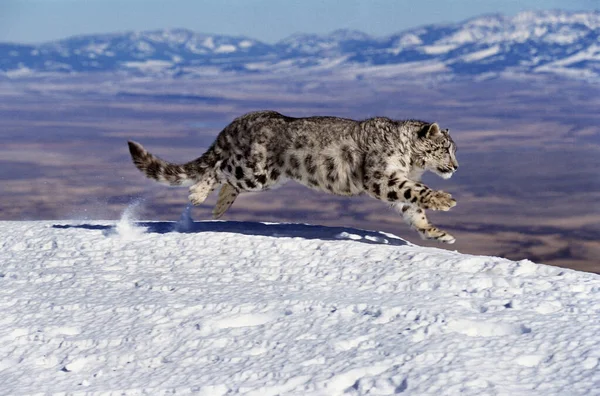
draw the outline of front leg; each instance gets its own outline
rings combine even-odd
[[[375,172],[373,176],[369,178],[365,184],[365,189],[368,194],[380,200],[388,202],[401,213],[405,222],[418,232],[423,239],[431,239],[450,244],[455,243],[455,238],[451,235],[430,224],[425,214],[425,209],[443,210],[447,210],[456,205],[456,201],[452,198],[450,194],[440,191],[435,191],[421,183],[406,179],[407,178],[400,179],[397,173],[393,173],[389,176],[380,174]]]
[[[404,189],[403,194],[405,202],[409,202],[409,196],[410,198],[410,203],[415,204],[421,208],[435,210],[447,211],[456,205],[456,201],[449,193],[439,190],[433,190],[427,186],[419,182],[410,182],[409,180],[408,186]]]
[[[413,181],[405,178],[401,178],[395,173],[389,176],[383,175],[370,179],[366,186],[367,192],[371,195],[378,199],[393,203],[407,203],[425,209],[439,210],[446,211],[455,206],[456,202],[449,193],[442,191],[436,191],[431,189],[422,183]]]
[[[423,209],[407,204],[394,204],[393,207],[401,213],[405,222],[412,228],[418,232],[422,239],[430,239],[435,240],[449,244],[453,244],[455,242],[455,238],[450,234],[432,225],[428,220]]]

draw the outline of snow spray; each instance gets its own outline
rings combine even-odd
[[[129,204],[122,214],[121,217],[117,223],[115,229],[118,236],[125,240],[134,240],[140,238],[146,231],[146,227],[141,227],[135,224],[135,221],[138,220],[138,214],[144,202],[144,199],[139,198]]]
[[[191,216],[191,210],[193,206],[189,203],[184,209],[179,219],[174,227],[174,231],[179,232],[191,232],[193,229],[193,220]]]

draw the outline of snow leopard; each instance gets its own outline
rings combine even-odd
[[[458,168],[456,146],[447,129],[441,129],[438,124],[416,120],[396,120],[385,117],[374,117],[360,121],[332,116],[290,117],[275,111],[255,111],[236,118],[221,131],[206,152],[196,159],[180,165],[167,162],[150,153],[139,143],[128,141],[131,156],[136,167],[149,178],[173,186],[189,186],[189,199],[194,206],[202,204],[212,191],[221,186],[213,213],[215,219],[220,218],[232,205],[240,193],[266,190],[291,179],[312,189],[342,196],[356,196],[365,194],[389,204],[401,214],[405,222],[419,233],[422,238],[448,243],[455,243],[455,237],[431,224],[425,215],[425,209],[447,211],[456,205],[456,200],[447,192],[431,189],[420,181],[423,173],[429,171],[445,179],[450,178]]]

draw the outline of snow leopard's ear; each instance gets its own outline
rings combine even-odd
[[[434,122],[434,123],[427,125],[424,126],[418,133],[420,138],[433,138],[441,133],[440,129],[438,124]]]

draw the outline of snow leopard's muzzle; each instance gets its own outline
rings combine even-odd
[[[451,178],[458,168],[458,164],[459,163],[455,162],[447,166],[441,167],[437,167],[437,172],[439,176],[445,179],[447,179]]]

